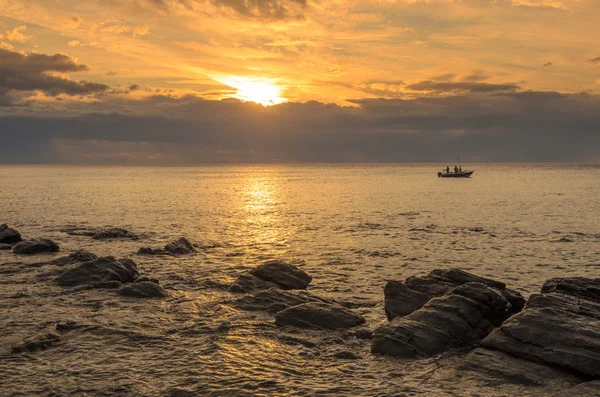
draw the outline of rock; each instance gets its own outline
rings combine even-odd
[[[85,250],[79,250],[73,252],[67,256],[55,259],[47,263],[53,265],[62,266],[76,263],[89,261],[97,259],[97,255]]]
[[[131,259],[122,259],[118,261],[113,257],[101,257],[94,260],[82,263],[72,269],[66,271],[55,279],[58,284],[64,287],[71,287],[81,285],[94,285],[114,281],[122,283],[127,283],[132,282],[139,276],[136,265]]]
[[[554,278],[545,282],[541,289],[542,293],[557,292],[568,295],[584,298],[584,299],[593,301],[600,302],[600,278],[593,279],[580,277],[574,277],[570,278]]]
[[[60,248],[58,245],[51,240],[47,239],[33,239],[19,242],[18,244],[13,247],[13,254],[26,254],[49,253],[58,252]]]
[[[123,286],[117,292],[119,295],[124,296],[138,298],[165,298],[169,296],[168,292],[162,287],[158,284],[150,281],[143,281],[141,282],[137,282]]]
[[[240,275],[231,286],[229,290],[232,292],[250,292],[254,290],[263,290],[276,287],[286,290],[299,289],[305,289],[313,278],[300,269],[293,265],[277,260],[266,262],[251,270]]]
[[[137,253],[141,255],[179,255],[190,254],[196,252],[195,246],[185,237],[182,237],[178,239],[165,245],[163,249],[155,249],[148,247],[144,247],[139,249]]]
[[[511,303],[510,312],[514,314],[522,310],[526,300],[518,292],[506,289],[504,283],[474,275],[459,269],[438,269],[423,277],[409,277],[404,282],[396,281],[389,281],[386,285],[384,291],[386,316],[390,321],[395,318],[405,316],[420,308],[432,298],[447,295],[456,287],[466,283],[475,282],[495,289]]]
[[[1,226],[0,224],[0,243],[5,244],[11,244],[20,242],[22,239],[21,234],[16,230],[7,226],[6,224],[2,224]]]
[[[348,337],[354,337],[358,339],[370,340],[373,336],[373,332],[371,329],[364,327],[360,328],[353,329],[346,331],[345,336]]]
[[[373,336],[371,347],[371,351],[379,354],[409,358],[426,357],[438,354],[453,348],[461,348],[472,345],[480,340],[493,330],[494,324],[502,320],[501,315],[508,317],[510,304],[495,290],[480,283],[468,283],[455,289],[448,295],[432,299],[421,308],[403,317],[399,317],[376,329]]]
[[[165,245],[164,250],[172,254],[176,255],[189,254],[195,252],[196,250],[192,243],[185,237],[182,237],[177,240]]]
[[[362,357],[358,356],[352,352],[348,351],[340,351],[330,356],[331,357],[336,359],[347,360],[356,360],[361,358]]]
[[[505,352],[513,356],[557,367],[569,369],[578,373],[600,379],[600,304],[593,301],[586,301],[579,297],[557,294],[552,296],[544,296],[542,302],[537,302],[539,295],[531,296],[524,311],[511,317],[482,341],[481,345],[486,348]],[[565,301],[572,301],[565,305]]]
[[[11,250],[12,248],[12,246],[8,244],[1,244],[0,242],[0,250]]]
[[[600,396],[600,380],[592,380],[594,381],[585,382],[573,387],[567,388],[551,395],[551,397],[585,397]]]
[[[277,260],[272,261],[266,262],[251,270],[249,273],[262,280],[272,282],[276,284],[283,289],[306,289],[313,278],[303,271],[299,269],[294,265]]]
[[[151,282],[156,284],[160,284],[159,280],[154,278],[151,278],[147,276],[141,276],[134,281],[134,283],[145,282]]]
[[[319,302],[300,304],[278,312],[275,317],[275,325],[282,326],[290,325],[302,328],[325,329],[345,329],[365,323],[365,319],[360,315],[338,304],[331,304]]]
[[[121,228],[107,228],[101,229],[96,231],[92,236],[92,238],[97,239],[114,239],[119,238],[138,239],[139,237],[135,234],[125,229]]]
[[[513,357],[503,352],[485,349],[481,348],[477,348],[470,353],[458,367],[459,372],[471,376],[492,386],[501,386],[507,384],[516,384],[526,386],[550,386],[554,388],[562,388],[571,386],[582,381],[584,379],[566,371],[539,363]]]
[[[44,332],[27,339],[23,340],[23,342],[13,346],[11,351],[14,353],[30,352],[34,352],[46,349],[51,346],[59,342],[61,338],[59,334],[53,331],[48,332]]]
[[[315,302],[334,303],[326,299],[315,296],[305,291],[285,291],[274,287],[267,290],[261,291],[251,295],[247,295],[234,301],[231,305],[243,310],[254,311],[265,311],[271,313],[276,313],[282,310],[305,303]]]
[[[263,290],[278,286],[273,282],[262,280],[248,272],[242,272],[234,282],[229,288],[229,292],[236,292],[243,293],[250,292],[256,290]]]

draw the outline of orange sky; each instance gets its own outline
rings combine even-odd
[[[520,90],[549,90],[567,93],[598,90],[600,83],[600,62],[591,61],[600,56],[600,2],[593,0],[481,0],[462,1],[442,0],[311,1],[299,0],[130,0],[124,1],[0,0],[0,46],[17,51],[65,54],[90,67],[88,71],[68,74],[69,78],[103,83],[113,87],[139,86],[138,96],[161,89],[177,94],[190,93],[213,99],[238,95],[238,89],[230,83],[239,80],[279,86],[280,96],[292,101],[314,100],[346,104],[346,99],[369,98],[412,98],[422,96],[440,96],[495,88],[496,84],[507,84]]]

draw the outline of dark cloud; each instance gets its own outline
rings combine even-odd
[[[405,100],[365,99],[352,101],[360,107],[345,107],[317,102],[289,103],[269,107],[233,100],[211,101],[190,96],[179,98],[155,96],[142,101],[130,101],[128,111],[117,112],[113,109],[97,107],[96,112],[69,117],[35,116],[7,116],[0,120],[0,133],[2,140],[0,155],[4,162],[84,162],[151,163],[156,159],[169,163],[259,162],[436,162],[454,158],[455,154],[492,161],[584,161],[598,157],[596,148],[600,146],[600,96],[546,92],[514,92]],[[135,115],[141,109],[147,111],[145,115]]]
[[[486,93],[506,91],[514,91],[520,88],[519,85],[512,83],[496,84],[471,81],[449,82],[444,82],[427,80],[408,85],[407,88],[414,91],[446,93]]]
[[[238,15],[249,18],[273,19],[304,18],[302,10],[307,6],[307,0],[205,0],[217,6],[232,10]],[[194,0],[176,0],[176,3],[190,10],[201,11],[204,1]],[[163,11],[169,11],[169,2],[162,0],[146,0],[149,4]]]
[[[600,63],[600,57],[596,57],[591,59],[587,62],[594,63]]]
[[[105,85],[86,81],[76,81],[60,76],[49,74],[53,72],[63,73],[84,71],[89,70],[88,66],[78,63],[72,58],[63,54],[50,55],[34,53],[25,54],[5,49],[0,49],[0,106],[7,106],[13,104],[20,103],[23,99],[37,91],[49,96],[56,96],[62,94],[71,96],[92,94],[106,91],[109,87]]]
[[[544,67],[548,67],[552,65],[552,62],[548,62],[542,65]]]

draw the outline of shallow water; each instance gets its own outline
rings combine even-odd
[[[314,278],[308,290],[323,296],[356,303],[371,329],[383,320],[383,287],[386,281],[426,273],[435,268],[459,267],[477,274],[500,280],[526,295],[537,291],[547,278],[580,275],[600,278],[600,165],[476,165],[472,179],[442,180],[436,176],[438,165],[271,165],[267,166],[144,167],[0,166],[0,221],[18,229],[26,237],[49,237],[61,245],[61,254],[22,258],[0,250],[0,379],[0,386],[10,395],[170,395],[355,395],[368,396],[409,395],[511,395],[517,392],[540,396],[541,390],[489,387],[456,378],[453,368],[460,356],[451,355],[429,360],[408,361],[371,356],[368,343],[329,332],[277,330],[272,315],[239,311],[226,304],[236,297],[224,289],[243,270],[275,257],[297,262]],[[51,284],[48,274],[58,270],[52,266],[30,266],[77,249],[86,249],[99,255],[128,256],[174,294],[164,301],[126,299],[106,290],[72,292]],[[12,354],[9,347],[52,322],[73,321],[85,325],[66,334],[58,345],[32,354]],[[134,253],[142,246],[159,246],[180,236],[211,246],[197,255],[177,258],[139,256]],[[108,226],[124,227],[142,236],[141,240],[97,240],[60,232],[67,227]],[[349,350],[363,358],[353,361],[330,358],[339,350]],[[317,344],[312,348],[288,341],[293,336]]]

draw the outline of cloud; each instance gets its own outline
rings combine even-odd
[[[26,54],[5,49],[0,49],[0,97],[4,98],[0,102],[5,106],[10,103],[15,104],[24,98],[32,95],[36,92],[41,92],[48,96],[56,96],[62,94],[70,96],[79,96],[105,92],[109,87],[103,84],[84,81],[71,80],[64,76],[65,73],[87,71],[89,66],[77,63],[73,58],[63,54],[50,55],[34,53]]]
[[[220,8],[233,11],[236,15],[248,18],[270,19],[274,19],[278,20],[292,18],[304,18],[303,10],[307,7],[307,0],[206,0],[210,3]],[[190,11],[199,12],[205,8],[204,1],[194,0],[176,0],[172,1],[162,0],[146,0],[150,5],[154,6],[163,11],[166,11],[180,7]]]
[[[596,111],[600,105],[600,96],[546,92],[514,92],[434,98],[420,98],[408,100],[360,99],[352,101],[359,107],[346,107],[312,101],[304,103],[287,103],[266,108],[253,103],[234,100],[211,101],[191,96],[178,97],[158,96],[97,104],[92,112],[57,117],[52,113],[29,116],[5,116],[0,123],[0,132],[7,136],[0,150],[0,155],[9,162],[115,162],[148,163],[159,157],[168,163],[235,162],[430,162],[445,161],[458,153],[465,157],[476,157],[489,161],[583,161],[597,155],[595,150],[600,144],[600,114]]]
[[[418,91],[442,93],[488,93],[502,91],[514,91],[520,88],[519,84],[509,83],[497,84],[467,81],[453,82],[443,82],[426,80],[411,84],[406,87],[411,90]]]
[[[77,47],[81,45],[81,43],[77,40],[72,40],[68,42],[67,45],[71,47]]]
[[[26,35],[22,33],[26,30],[26,26],[22,25],[11,30],[7,30],[4,34],[0,34],[0,39],[5,39],[9,41],[23,43],[30,40],[33,36],[26,36]]]
[[[543,67],[547,67],[552,66],[552,62],[548,62],[542,65]]]
[[[596,64],[600,63],[600,57],[597,57],[590,59],[588,62]]]
[[[69,30],[73,30],[78,28],[81,23],[81,19],[75,16],[72,16],[64,21],[62,25],[65,29]]]

